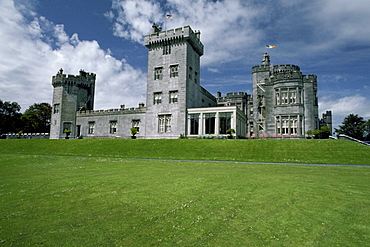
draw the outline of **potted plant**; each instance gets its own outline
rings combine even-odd
[[[228,137],[228,139],[233,139],[233,133],[235,133],[235,130],[231,128],[227,130],[226,133],[226,134],[230,135]]]
[[[307,130],[306,132],[307,136],[307,139],[312,139],[313,131],[311,130]]]
[[[67,129],[65,129],[64,132],[66,136],[65,135],[65,139],[69,139],[69,135],[71,134],[71,130]]]
[[[130,128],[131,134],[131,136],[132,134],[131,139],[136,139],[136,136],[135,136],[138,132],[136,128],[135,127],[131,127],[133,128]]]

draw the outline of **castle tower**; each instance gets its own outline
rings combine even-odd
[[[318,110],[317,87],[317,75],[312,75],[304,76],[300,70],[299,66],[295,65],[286,64],[270,66],[270,59],[266,52],[262,58],[262,65],[252,67],[253,91],[253,117],[254,115],[253,132],[256,137],[288,137],[293,138],[303,137],[307,130],[313,130],[318,129]]]
[[[53,93],[53,99],[50,134],[50,139],[61,139],[65,137],[64,129],[71,130],[70,138],[74,138],[78,136],[80,131],[76,123],[76,112],[80,110],[93,110],[94,104],[94,92],[96,75],[93,73],[88,73],[82,70],[79,73],[79,75],[69,75],[63,74],[63,70],[61,69],[56,75],[52,77]]]
[[[204,96],[206,91],[200,86],[200,58],[203,54],[203,45],[200,40],[200,32],[195,32],[188,26],[183,27],[166,31],[162,31],[153,23],[153,33],[149,35],[145,36],[145,45],[148,49],[148,68],[147,91],[147,119],[146,130],[147,138],[178,138],[180,134],[186,134],[187,114],[187,109],[190,108],[206,106],[213,106],[217,104],[213,95]]]

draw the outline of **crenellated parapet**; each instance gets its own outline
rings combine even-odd
[[[293,80],[302,80],[303,76],[299,66],[295,65],[285,64],[287,65],[274,65],[273,68],[273,72],[271,76],[271,80],[273,83],[282,81],[283,80],[288,80],[286,81]]]
[[[82,70],[80,70],[79,75],[69,75],[63,74],[63,70],[61,69],[56,75],[52,77],[52,83],[53,87],[57,87],[65,85],[73,85],[82,88],[89,88],[95,85],[96,76],[97,75],[93,73],[89,73]]]
[[[253,66],[252,69],[252,73],[263,72],[265,72],[270,71],[271,67],[270,65],[255,65],[257,66]]]
[[[280,65],[274,65],[273,68],[273,73],[282,73],[291,72],[298,71],[296,72],[300,71],[300,67],[296,65],[284,64]]]
[[[245,92],[229,92],[228,94],[227,92],[227,97],[243,97],[248,94]]]
[[[133,107],[131,108],[124,108],[114,109],[96,110],[91,110],[79,111],[77,112],[77,116],[90,116],[109,115],[122,115],[126,114],[145,113],[146,111],[146,107],[136,107],[138,108]]]
[[[309,83],[317,83],[317,75],[312,74],[308,74],[310,75],[304,77],[304,82]]]
[[[160,29],[155,29],[156,31],[151,34],[144,37],[144,42],[145,46],[149,49],[155,49],[160,48],[167,45],[180,45],[188,42],[201,57],[204,51],[204,47],[200,40],[200,31],[195,32],[188,26],[184,27],[165,31],[160,31]]]
[[[241,100],[246,99],[248,96],[249,95],[245,92],[230,92],[226,94],[227,95],[223,97],[219,95],[219,97],[217,97],[217,102],[219,103],[223,102],[227,102]]]

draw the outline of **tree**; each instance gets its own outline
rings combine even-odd
[[[13,102],[5,101],[3,102],[0,98],[0,134],[11,133],[17,133],[21,128],[21,123],[20,119],[22,114],[20,112],[21,107],[20,106],[17,102]]]
[[[335,131],[339,134],[344,134],[350,136],[359,140],[363,140],[364,138],[364,133],[366,121],[365,123],[364,118],[357,115],[351,114],[346,117],[345,117],[343,123],[342,121],[342,125],[339,125],[339,129],[335,129]]]
[[[319,139],[328,139],[330,135],[331,134],[330,129],[329,127],[325,125],[326,126],[322,126],[319,131]]]
[[[36,103],[32,105],[25,111],[25,112],[22,117],[24,127],[23,132],[28,133],[49,133],[50,131],[50,125],[52,108],[50,104],[46,103]]]

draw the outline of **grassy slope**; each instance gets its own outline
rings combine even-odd
[[[353,142],[338,140],[119,140],[115,139],[93,140],[86,139],[82,140],[0,140],[0,153],[69,155],[84,156],[101,156],[110,157],[143,158],[180,159],[207,160],[253,161],[257,162],[300,163],[343,164],[365,164],[370,165],[370,148],[366,146]]]
[[[47,246],[289,246],[366,246],[370,241],[370,186],[369,182],[370,169],[366,167],[328,167],[261,165],[249,165],[233,163],[188,162],[119,159],[110,157],[128,157],[206,159],[218,159],[231,160],[235,155],[239,160],[258,161],[284,161],[293,156],[301,162],[324,163],[314,155],[324,156],[326,161],[333,160],[337,163],[347,163],[354,158],[354,163],[369,164],[365,159],[355,157],[369,154],[369,148],[349,142],[284,140],[280,143],[275,141],[183,140],[57,140],[8,140],[0,142],[0,240],[4,246],[42,245]],[[324,149],[333,149],[329,153],[314,151],[314,147]],[[233,150],[223,155],[225,149]],[[307,153],[303,158],[298,153]],[[284,152],[284,147],[292,149]]]

